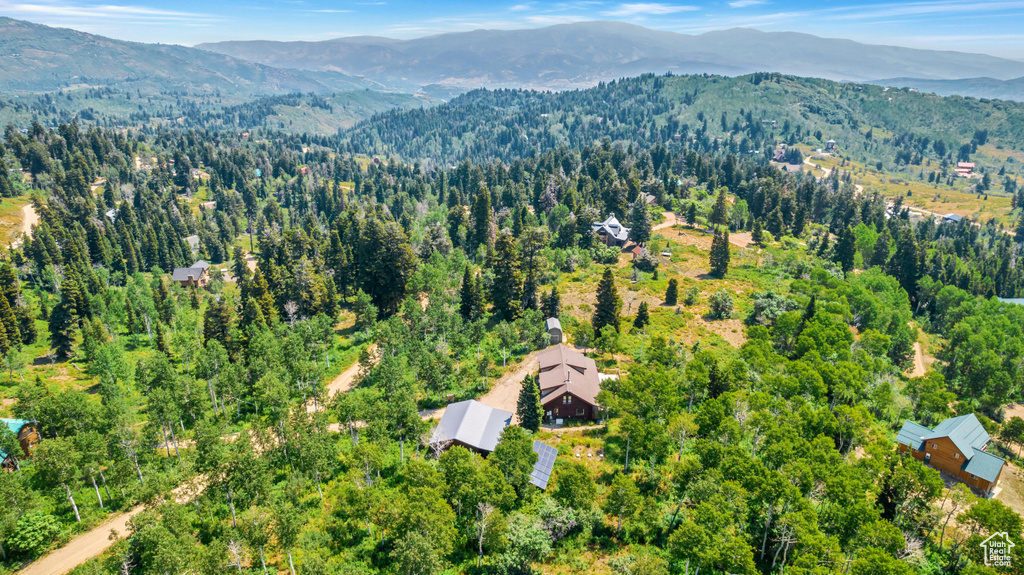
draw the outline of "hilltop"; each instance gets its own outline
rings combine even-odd
[[[1016,78],[1024,75],[1024,63],[985,55],[874,45],[791,32],[768,32],[739,28],[691,35],[655,30],[620,22],[584,22],[532,29],[512,30],[479,30],[404,40],[365,36],[310,42],[239,41],[202,44],[198,48],[281,68],[340,72],[373,79],[387,85],[436,84],[469,87],[528,87],[546,89],[567,89],[593,86],[599,82],[646,73],[712,73],[732,76],[764,71],[837,80],[864,81],[886,78],[958,79],[967,77]]]

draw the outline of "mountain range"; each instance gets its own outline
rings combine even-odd
[[[985,77],[1003,81],[1024,76],[1024,62],[977,54],[874,45],[791,32],[766,32],[741,28],[691,35],[660,31],[620,22],[585,22],[522,30],[484,30],[444,34],[408,40],[366,36],[311,42],[242,41],[201,44],[198,48],[275,67],[300,70],[331,71],[372,79],[390,86],[438,84],[465,87],[522,87],[544,89],[566,89],[592,86],[599,82],[646,73],[709,73],[734,76],[763,70],[836,80],[866,82],[882,78],[913,78],[943,80]]]
[[[116,40],[68,29],[50,27],[8,18],[0,18],[0,90],[7,92],[29,92],[46,91],[75,86],[108,86],[143,91],[195,91],[250,95],[291,92],[326,92],[377,87],[373,82],[335,72],[312,72],[272,67],[208,51],[173,45],[148,44]]]
[[[404,40],[370,36],[350,37],[318,42],[239,41],[204,44],[194,47],[130,42],[0,17],[0,92],[41,92],[74,87],[111,87],[133,92],[226,94],[240,98],[297,92],[326,93],[365,89],[423,94],[444,100],[476,87],[509,87],[557,90],[591,87],[603,81],[652,73],[740,75],[764,70],[799,76],[915,88],[940,93],[1024,101],[1024,62],[978,54],[873,45],[790,32],[768,32],[739,28],[693,35],[654,30],[619,22],[588,22],[519,30],[480,30]]]

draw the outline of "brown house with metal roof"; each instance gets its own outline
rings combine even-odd
[[[1006,460],[985,451],[991,438],[973,413],[944,420],[933,430],[910,421],[905,422],[897,437],[900,452],[909,452],[914,458],[952,475],[989,495],[997,485]]]
[[[597,396],[600,391],[600,380],[595,361],[563,345],[559,344],[538,354],[538,361],[540,365],[539,387],[546,420],[567,419],[597,420],[600,416],[600,407],[597,401]]]

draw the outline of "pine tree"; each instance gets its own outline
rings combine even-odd
[[[478,280],[471,270],[469,266],[466,266],[462,283],[460,290],[460,314],[466,322],[474,321],[482,316],[483,304]]]
[[[559,315],[561,310],[560,301],[560,295],[556,287],[552,287],[552,288],[548,295],[544,298],[543,307],[543,311],[546,317],[553,318],[557,318]]]
[[[522,384],[517,403],[517,413],[519,420],[519,426],[527,430],[534,432],[538,432],[543,416],[543,406],[541,402],[540,394],[537,376],[528,376]]]
[[[673,306],[677,305],[678,297],[678,284],[677,279],[673,278],[669,280],[668,285],[665,296],[665,304],[669,306]]]
[[[855,260],[856,248],[856,237],[851,226],[847,226],[841,233],[835,247],[833,257],[833,261],[839,265],[844,272],[848,272],[853,269]]]
[[[791,234],[795,237],[801,237],[805,231],[806,223],[806,213],[804,207],[801,205],[797,210],[793,220],[792,229]]]
[[[614,275],[611,267],[606,267],[597,289],[597,301],[592,320],[592,324],[595,333],[600,333],[602,328],[609,325],[619,332],[619,315],[622,303],[614,284]]]
[[[72,279],[66,279],[61,285],[61,299],[59,303],[51,312],[49,318],[50,343],[56,357],[66,359],[70,357],[74,342],[75,332],[79,318],[76,304],[80,297],[79,288],[76,281]]]
[[[695,225],[697,216],[696,206],[696,202],[690,202],[686,215],[686,222],[689,226],[693,227]]]
[[[640,306],[639,306],[637,315],[634,320],[633,325],[637,330],[642,329],[650,322],[648,306],[646,302],[641,302]]]
[[[19,322],[14,312],[9,305],[6,298],[0,296],[0,326],[3,327],[9,348],[19,347],[22,337],[20,333]],[[3,349],[2,352],[6,353],[7,349]]]
[[[830,235],[826,232],[823,236],[821,242],[818,247],[817,252],[817,256],[828,259],[831,248],[831,240]]]
[[[720,189],[713,208],[710,220],[710,224],[714,226],[721,225],[725,225],[729,222],[728,205],[726,199],[726,192],[725,188]]]
[[[472,211],[473,221],[473,240],[470,247],[474,252],[481,244],[490,245],[491,202],[490,193],[486,186],[481,186],[474,199]]]
[[[651,216],[648,204],[645,197],[642,195],[637,198],[632,207],[629,218],[630,228],[629,237],[638,244],[642,245],[647,243],[650,239],[652,228]]]
[[[721,233],[716,233],[713,239],[711,249],[709,261],[710,272],[713,276],[721,278],[727,273],[730,260],[729,239],[729,231],[723,229]]]
[[[760,218],[754,221],[752,232],[751,231],[751,236],[752,242],[759,246],[763,244],[764,237],[763,236],[763,228]]]
[[[518,242],[506,229],[498,234],[490,264],[494,274],[494,279],[491,290],[491,298],[495,312],[500,318],[506,321],[511,321],[519,317],[521,310],[523,283],[520,263]]]
[[[783,217],[780,208],[776,207],[769,215],[767,228],[772,233],[775,238],[781,238],[785,232],[785,227]]]

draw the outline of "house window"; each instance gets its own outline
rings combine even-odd
[[[936,443],[932,443],[931,446],[932,449],[937,449],[938,447]]]
[[[585,414],[585,410],[582,408],[577,408],[576,411],[576,416],[579,417],[583,417]]]
[[[954,459],[959,459],[960,455],[959,453],[955,452],[953,454]]]
[[[565,405],[571,403],[571,400],[569,395],[564,395],[563,398],[563,405]]]

